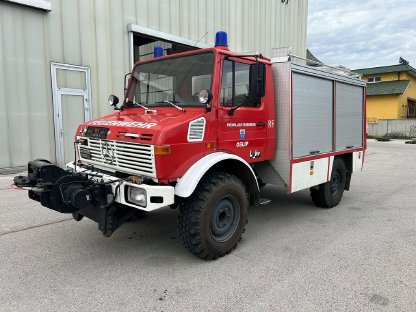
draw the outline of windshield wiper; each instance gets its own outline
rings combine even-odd
[[[133,104],[142,108],[148,110],[149,108],[143,105],[141,104],[143,103],[138,102],[140,103],[136,102],[133,102]]]
[[[133,107],[138,106],[146,110],[149,110],[149,108],[143,105],[142,104],[141,102],[129,101],[126,102],[126,107]]]
[[[181,107],[177,105],[170,101],[166,100],[163,101],[155,102],[157,103],[166,103],[171,105],[179,110],[183,111],[181,112],[186,112],[184,111],[186,110]]]
[[[228,110],[227,114],[231,116],[232,115],[233,115],[236,110],[241,107],[245,105],[247,103],[243,102],[239,104],[240,105],[235,106]]]
[[[184,111],[186,110],[181,107],[175,104],[174,103],[167,100],[162,101],[165,103],[167,103],[182,111],[182,112],[186,112]]]

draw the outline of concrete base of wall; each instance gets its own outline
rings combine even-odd
[[[22,167],[5,168],[0,168],[0,175],[7,175],[12,174],[23,173],[27,171],[27,166],[20,166]]]
[[[367,124],[367,134],[371,136],[383,136],[390,133],[398,133],[402,134],[407,137],[416,137],[416,119],[379,119],[377,123],[371,123]]]

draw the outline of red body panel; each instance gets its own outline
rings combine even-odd
[[[81,136],[80,130],[87,126],[104,126],[111,129],[106,139],[154,145],[171,145],[171,155],[155,155],[155,161],[158,180],[166,183],[174,181],[183,176],[186,171],[196,162],[209,153],[220,150],[235,154],[250,162],[256,162],[274,158],[275,145],[274,96],[270,60],[264,59],[258,60],[267,64],[266,83],[266,95],[261,99],[262,104],[261,108],[254,108],[242,107],[236,110],[234,116],[228,116],[227,112],[230,108],[220,107],[219,102],[221,79],[221,66],[224,56],[237,56],[238,54],[222,49],[211,48],[205,50],[213,51],[215,55],[212,88],[213,99],[211,111],[207,111],[203,108],[187,108],[184,113],[173,107],[156,107],[157,114],[146,114],[143,108],[126,108],[120,112],[98,118],[79,126],[76,135]],[[200,142],[188,142],[187,138],[189,122],[203,116],[206,120],[204,140]],[[227,127],[227,123],[247,123],[265,122],[265,127],[244,127],[247,131],[247,140],[241,140],[239,132],[240,127]],[[235,147],[240,140],[249,142],[247,146],[240,148]],[[250,158],[250,151],[260,151],[260,157]],[[139,138],[124,137],[123,133],[131,133],[138,134]],[[240,59],[246,62],[255,60],[246,57]],[[208,148],[206,143],[212,143],[213,147]],[[191,52],[180,53],[184,55],[195,53]],[[139,67],[144,61],[134,65]]]

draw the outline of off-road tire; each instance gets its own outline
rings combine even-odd
[[[247,220],[247,212],[249,204],[246,188],[242,182],[236,176],[223,172],[215,172],[207,175],[200,183],[197,188],[191,196],[183,202],[179,209],[178,224],[178,230],[179,236],[186,248],[192,253],[198,257],[204,259],[216,259],[228,253],[236,247],[244,230]],[[228,230],[229,237],[225,237],[222,241],[218,232],[222,226]],[[227,214],[227,222],[219,223],[221,214],[225,208],[227,212],[233,211]],[[238,212],[238,220],[236,216]]]
[[[331,181],[321,184],[316,188],[311,188],[310,192],[313,203],[317,206],[323,208],[332,208],[338,205],[342,198],[344,192],[346,181],[346,167],[344,162],[342,158],[335,158],[333,165],[331,176]]]

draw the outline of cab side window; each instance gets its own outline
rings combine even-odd
[[[224,60],[223,66],[222,79],[221,92],[220,99],[221,105],[226,106],[233,106],[242,105],[252,107],[260,107],[260,99],[253,99],[248,96],[249,92],[249,73],[250,65],[229,60]]]

